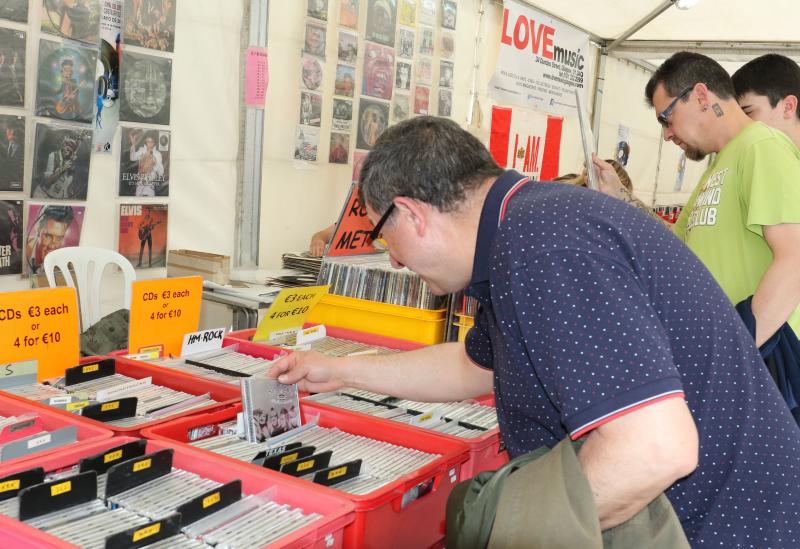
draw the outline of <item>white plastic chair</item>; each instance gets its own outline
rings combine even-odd
[[[57,266],[60,270],[68,286],[77,289],[80,307],[82,331],[86,330],[101,318],[101,301],[100,297],[102,276],[105,268],[110,263],[118,265],[122,271],[125,280],[124,295],[124,307],[130,309],[132,291],[131,284],[137,278],[132,264],[123,256],[115,251],[99,248],[77,246],[79,247],[67,247],[51,251],[45,256],[43,264],[49,287],[56,287],[55,275],[54,271]],[[70,264],[74,273],[75,281],[70,273]]]

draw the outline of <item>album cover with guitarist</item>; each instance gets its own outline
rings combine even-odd
[[[121,204],[118,245],[118,252],[125,257],[137,268],[166,267],[168,204]]]
[[[57,43],[41,39],[40,44],[35,114],[64,120],[89,123],[93,121],[93,112],[95,101],[94,82],[97,59],[97,51],[81,47]]]
[[[170,145],[170,132],[166,130],[157,130],[145,128],[122,127],[120,159],[119,196],[169,196]]]
[[[91,153],[92,133],[90,129],[60,125],[37,123],[35,135],[31,197],[41,199],[86,200]]]

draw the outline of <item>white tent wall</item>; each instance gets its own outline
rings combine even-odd
[[[88,196],[81,240],[82,245],[117,249],[119,203],[169,203],[168,249],[186,248],[233,255],[236,217],[237,161],[239,133],[239,79],[240,39],[243,14],[242,3],[217,0],[192,0],[178,3],[176,18],[176,38],[173,65],[170,130],[171,135],[170,197],[147,199],[132,197],[119,198],[117,193],[120,149],[120,131],[116,136],[112,155],[92,154]],[[2,113],[26,115],[27,119],[26,175],[30,179],[35,121],[49,121],[30,115],[35,99],[35,63],[40,35],[40,18],[38,6],[32,1],[29,25],[7,25],[27,31],[27,82],[25,111],[2,108]],[[121,276],[106,276],[105,309],[121,303]],[[0,291],[28,289],[30,280],[17,276],[0,276]],[[164,277],[166,269],[137,270],[139,279]],[[0,193],[0,199],[28,199],[30,191],[29,182],[24,193]]]
[[[351,181],[357,107],[361,86],[366,2],[362,1],[359,23],[359,57],[356,67],[357,83],[353,109],[354,119],[349,165],[328,164],[328,156],[332,100],[337,54],[336,45],[338,0],[330,0],[323,87],[322,119],[317,163],[299,162],[292,159],[295,129],[298,123],[301,84],[300,65],[304,29],[305,1],[274,1],[270,3],[270,14],[268,31],[270,78],[265,115],[262,180],[260,247],[260,266],[279,267],[282,252],[307,250],[311,235],[337,219]],[[502,25],[502,7],[490,0],[459,0],[454,56],[455,70],[452,118],[466,128],[475,59],[475,39],[478,32],[482,38],[478,59],[477,89],[480,113],[467,128],[488,146],[493,101],[487,96],[487,85],[494,71]],[[560,164],[562,173],[579,170],[584,163],[577,117],[564,119]],[[438,80],[439,36],[441,29],[437,26],[434,77],[435,84]],[[598,49],[592,48],[586,65],[593,74]],[[432,112],[436,113],[434,100],[439,88],[434,84],[431,93]],[[485,9],[483,21],[479,23],[480,5]]]

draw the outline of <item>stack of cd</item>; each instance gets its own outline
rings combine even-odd
[[[146,518],[125,509],[119,509],[109,510],[101,500],[94,500],[90,503],[76,506],[25,521],[29,525],[83,548],[101,549],[105,547],[107,538],[117,533],[122,532],[130,528],[143,525],[150,521]]]
[[[68,395],[66,391],[50,385],[38,384],[28,384],[2,389],[6,392],[30,400],[41,402],[48,401],[52,398],[56,398]]]
[[[257,357],[238,352],[235,345],[206,353],[192,355],[184,359],[187,365],[201,368],[208,372],[230,376],[229,382],[234,382],[236,378],[255,376],[263,377],[277,359],[273,360]]]
[[[308,400],[340,408],[367,414],[404,423],[413,423],[417,426],[464,438],[475,438],[498,426],[495,407],[469,402],[425,403],[401,399],[373,392],[348,388],[344,388],[336,392],[321,393],[305,398]],[[422,417],[433,421],[417,421]]]
[[[399,350],[373,345],[366,344],[334,337],[327,336],[309,343],[309,349],[331,356],[341,357],[346,356],[368,354],[389,354],[401,352]],[[290,335],[281,346],[295,347],[296,339],[296,335]]]
[[[366,494],[390,483],[436,460],[441,456],[345,432],[335,428],[326,428],[311,424],[281,435],[278,441],[259,443],[248,442],[234,435],[224,435],[191,442],[193,446],[238,459],[252,462],[264,454],[268,457],[278,443],[281,449],[287,448],[286,455],[298,454],[293,461],[281,462],[280,470],[284,472],[300,459],[312,460],[316,456],[326,455],[327,469],[335,470],[343,465],[357,461],[361,464],[359,475],[334,486],[339,490],[356,495]],[[303,475],[303,468],[295,467],[291,474],[317,480],[320,469],[310,469]],[[308,449],[304,456],[302,449]]]
[[[397,269],[393,268],[386,254],[373,254],[362,256],[336,257],[326,257],[322,264],[318,283],[331,285],[329,292],[333,294],[379,302],[430,310],[443,309],[446,298],[434,295],[430,290],[426,282],[415,273],[407,269]]]

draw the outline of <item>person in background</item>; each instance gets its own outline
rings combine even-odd
[[[733,74],[732,79],[738,103],[747,116],[756,121],[762,122],[785,133],[797,147],[800,147],[800,110],[797,105],[800,100],[800,66],[790,58],[776,54],[767,54],[752,60],[743,66]]]
[[[800,466],[800,432],[772,383],[749,333],[709,272],[664,226],[638,210],[603,194],[563,184],[535,183],[518,172],[501,170],[479,140],[450,119],[422,116],[388,127],[364,162],[359,178],[360,198],[374,227],[371,239],[384,239],[393,267],[407,267],[421,276],[437,296],[462,290],[481,303],[465,342],[444,343],[394,355],[334,357],[297,350],[274,364],[266,376],[311,392],[335,391],[345,385],[418,401],[445,402],[469,399],[493,390],[502,437],[512,458],[567,439],[584,440],[577,457],[593,494],[600,529],[621,525],[665,491],[693,547],[800,547]]]
[[[664,62],[652,76],[646,87],[646,98],[654,108],[665,139],[679,146],[690,160],[700,161],[711,153],[717,153],[713,163],[705,171],[673,228],[675,233],[702,261],[734,304],[748,303],[755,319],[755,342],[760,347],[788,322],[795,334],[800,333],[800,227],[800,151],[785,134],[749,118],[736,101],[737,95],[731,78],[722,66],[711,58],[696,53],[679,52]],[[598,172],[602,191],[628,202],[635,200],[623,186],[612,168],[595,157],[594,165]]]
[[[312,235],[309,247],[309,254],[314,257],[319,257],[323,255],[326,246],[331,240],[335,228],[335,224],[331,224],[331,225],[318,231]]]

